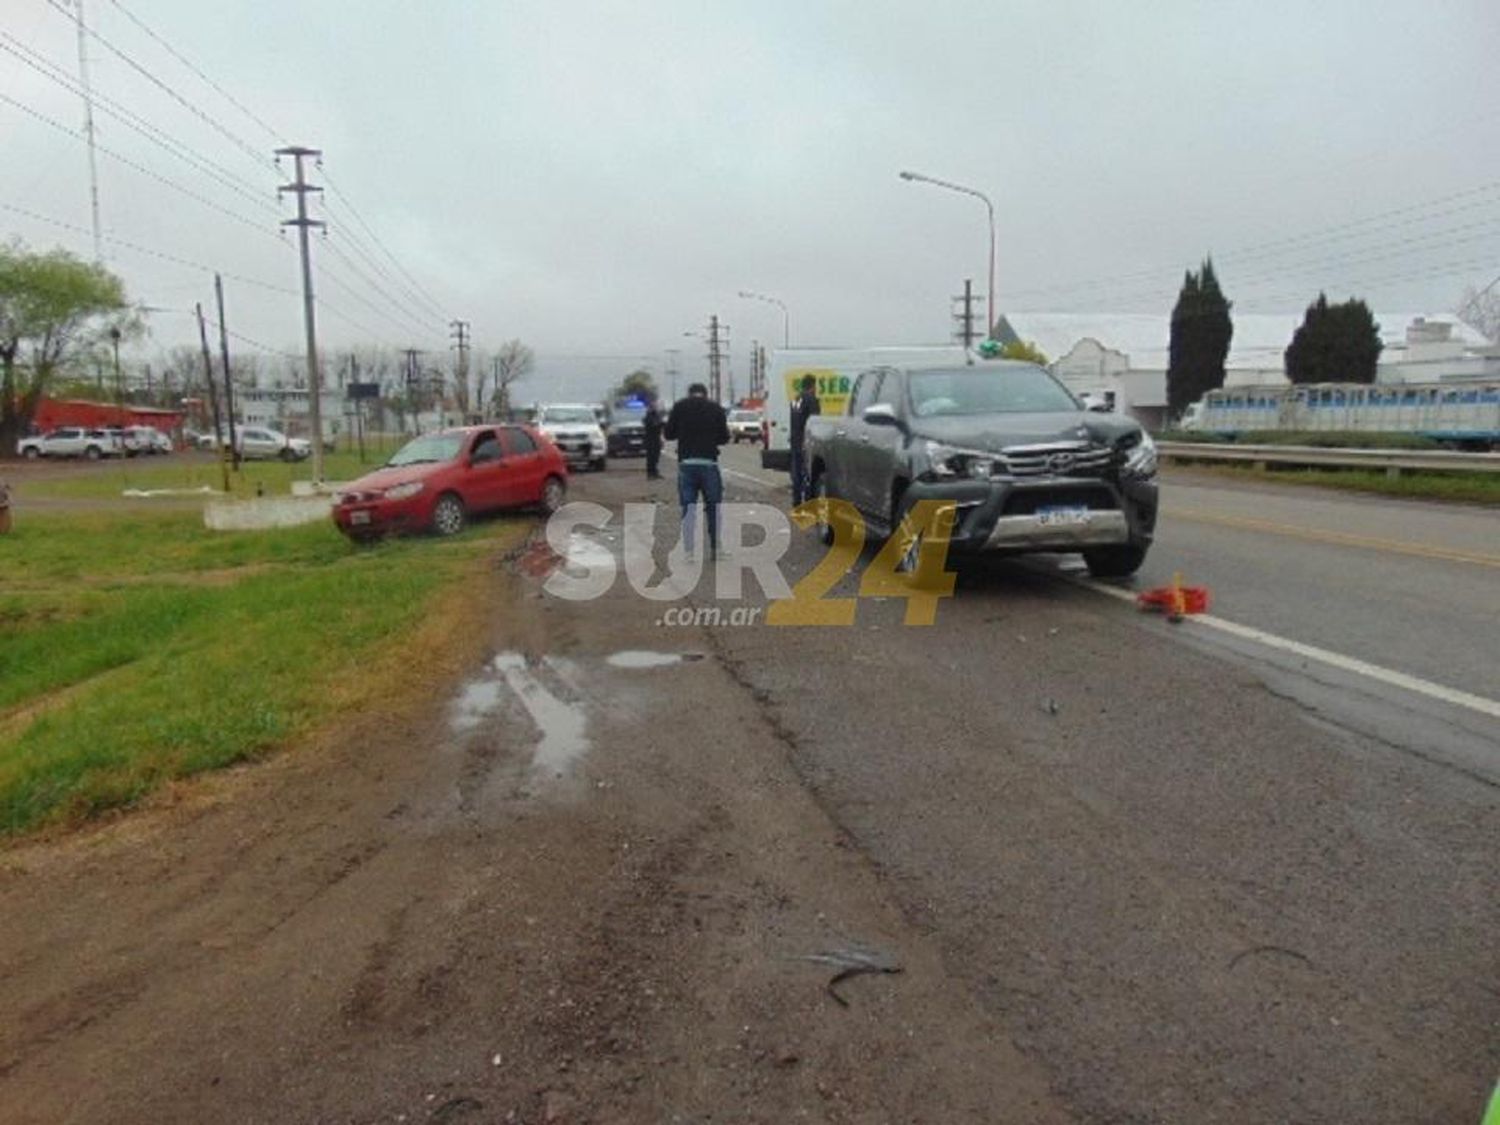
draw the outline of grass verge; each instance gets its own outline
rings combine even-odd
[[[0,836],[75,820],[136,801],[168,781],[264,754],[332,720],[343,709],[382,701],[396,660],[444,598],[465,597],[462,580],[479,574],[496,551],[520,540],[529,523],[507,519],[481,525],[452,540],[409,539],[363,549],[351,548],[328,524],[238,535],[208,532],[195,513],[78,516],[32,513],[0,546]]]
[[[1383,470],[1322,468],[1260,467],[1248,464],[1194,464],[1180,466],[1196,475],[1205,474],[1240,480],[1248,479],[1282,485],[1323,487],[1390,496],[1492,506],[1500,506],[1500,473],[1434,472],[1406,472],[1397,477],[1388,477]]]
[[[224,474],[216,457],[202,453],[178,453],[168,457],[112,460],[102,465],[77,463],[70,467],[78,471],[43,479],[16,483],[18,497],[34,499],[106,499],[119,497],[126,489],[197,489],[206,486],[216,491],[222,490]],[[239,471],[229,471],[230,494],[242,497],[287,494],[293,480],[312,480],[311,462],[245,461]],[[349,481],[376,469],[394,449],[381,452],[371,448],[362,463],[356,453],[342,451],[325,456],[324,471],[327,481]]]

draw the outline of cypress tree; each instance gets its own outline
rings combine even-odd
[[[1224,297],[1209,257],[1198,273],[1187,271],[1172,314],[1167,377],[1168,410],[1171,417],[1179,417],[1186,408],[1208,391],[1224,385],[1225,364],[1233,333],[1230,302]]]

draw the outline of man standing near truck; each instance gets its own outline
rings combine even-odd
[[[700,494],[705,511],[709,558],[718,558],[718,508],[724,491],[718,462],[719,448],[730,441],[726,414],[722,406],[708,398],[707,386],[696,382],[689,387],[688,396],[674,404],[664,427],[665,438],[677,441],[678,483],[682,517],[683,546],[687,557],[692,559],[694,547],[694,509]]]
[[[647,398],[646,409],[642,419],[644,434],[646,465],[646,476],[648,480],[660,480],[659,464],[662,447],[662,435],[663,421],[656,397],[653,393]]]
[[[821,407],[816,392],[816,377],[810,374],[801,379],[799,396],[792,402],[790,410],[790,469],[792,481],[792,503],[795,508],[809,498],[809,485],[805,452],[805,435],[807,418],[821,414]]]

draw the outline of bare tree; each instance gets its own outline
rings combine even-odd
[[[493,390],[489,406],[486,412],[490,417],[504,417],[511,408],[511,387],[533,371],[535,358],[533,350],[519,339],[512,339],[501,345],[490,361],[490,373],[493,383]],[[476,402],[476,407],[485,410],[481,395],[481,401]]]
[[[1471,285],[1466,286],[1455,312],[1459,319],[1479,332],[1492,342],[1500,343],[1500,279],[1482,288]]]

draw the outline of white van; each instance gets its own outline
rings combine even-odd
[[[822,415],[844,414],[854,380],[864,370],[880,365],[964,364],[969,353],[960,345],[932,345],[927,346],[887,346],[864,348],[808,347],[774,350],[768,354],[766,380],[765,418],[768,424],[768,440],[761,453],[762,468],[786,471],[790,466],[790,404],[799,392],[802,378],[811,374],[816,380]]]

